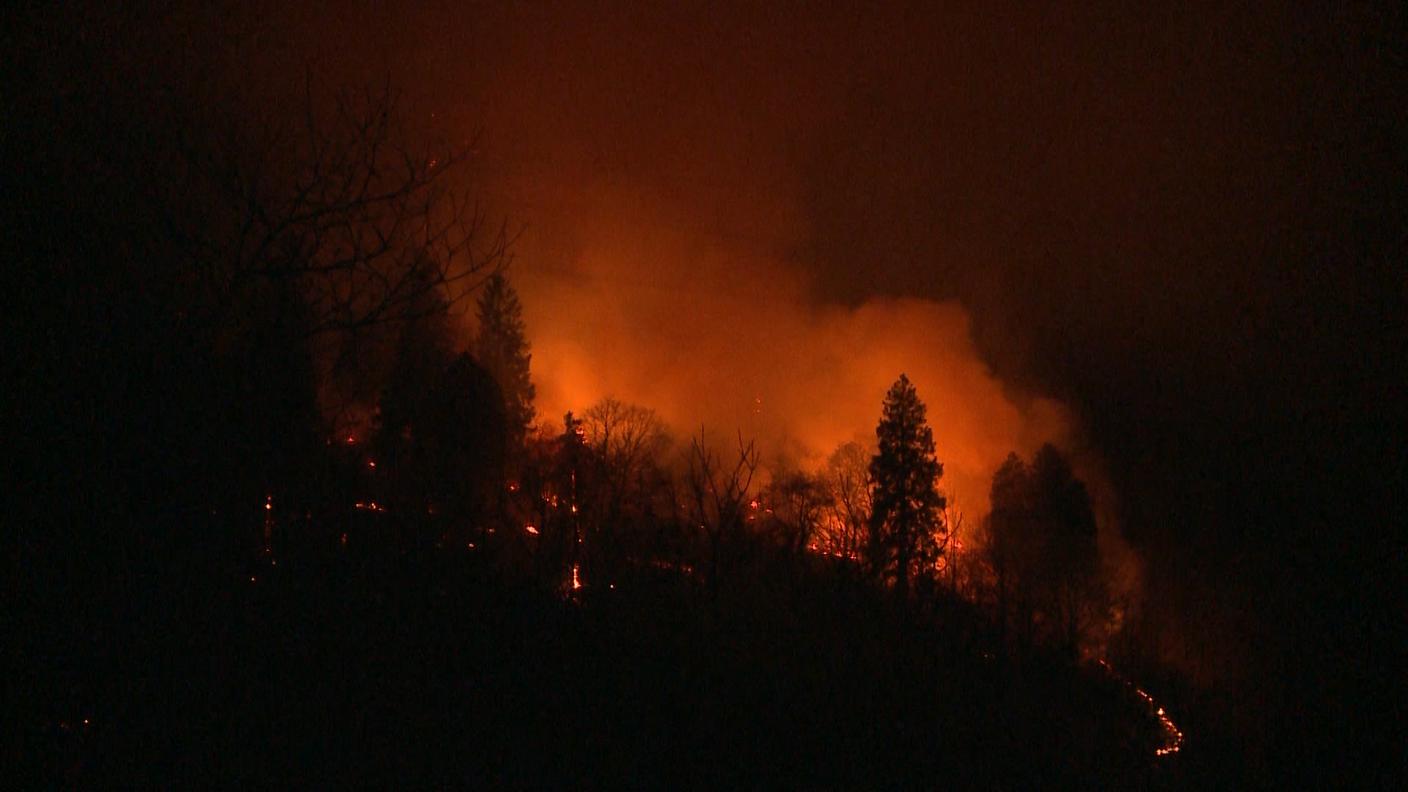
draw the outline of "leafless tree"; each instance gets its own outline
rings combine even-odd
[[[649,469],[670,441],[663,423],[652,409],[606,397],[583,413],[583,424],[587,444],[604,464],[607,486],[619,497],[625,497],[633,487],[649,474]]]
[[[951,588],[958,590],[965,580],[965,573],[963,568],[969,561],[969,554],[964,544],[965,520],[965,512],[956,506],[953,493],[948,491],[940,518],[945,529],[942,535],[942,554],[941,559],[944,566],[943,571]]]
[[[270,142],[292,154],[292,168],[272,167],[268,156],[260,155],[248,167],[228,174],[229,195],[242,207],[240,225],[232,248],[235,277],[292,278],[299,282],[312,307],[314,333],[414,318],[427,309],[422,298],[433,293],[454,305],[505,256],[508,240],[505,226],[488,227],[485,214],[454,181],[473,151],[473,141],[460,146],[413,147],[398,126],[396,96],[387,88],[337,96],[330,114],[318,113],[310,89],[302,127],[278,132]]]
[[[775,473],[764,495],[764,500],[772,509],[771,521],[780,531],[784,546],[791,552],[799,555],[811,548],[821,528],[829,502],[829,495],[824,480],[800,470],[782,470]]]
[[[857,443],[849,442],[837,447],[828,459],[824,474],[830,497],[830,502],[825,522],[824,539],[826,551],[844,558],[857,559],[861,557],[870,517],[870,492],[868,478],[869,454]]]
[[[728,542],[742,535],[750,499],[750,490],[760,457],[753,441],[744,441],[740,432],[737,437],[737,455],[731,463],[724,463],[715,452],[708,447],[701,427],[700,435],[691,438],[691,446],[687,456],[686,487],[689,499],[687,506],[689,520],[704,532],[708,544],[710,585],[717,590],[722,552]]]
[[[608,569],[622,560],[632,548],[638,553],[651,542],[645,536],[655,519],[657,507],[663,506],[661,513],[671,513],[668,477],[660,464],[661,456],[670,443],[664,424],[652,409],[606,397],[584,412],[582,423],[585,443],[590,452],[596,489],[587,518],[592,528],[592,550],[598,562],[604,562]]]
[[[466,171],[475,149],[472,138],[457,145],[418,142],[401,124],[402,111],[390,86],[337,93],[325,100],[309,79],[299,107],[270,100],[268,109],[234,100],[211,103],[170,126],[183,130],[174,162],[160,165],[169,175],[151,180],[165,194],[154,196],[167,231],[185,262],[183,281],[189,292],[199,293],[211,327],[228,337],[239,337],[253,321],[267,321],[268,306],[276,303],[295,320],[282,319],[316,347],[325,375],[356,358],[365,366],[371,349],[388,338],[373,328],[445,315],[507,261],[511,238],[504,224],[492,224],[471,195]]]

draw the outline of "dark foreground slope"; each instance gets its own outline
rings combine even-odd
[[[958,604],[904,613],[835,572],[778,568],[716,592],[666,571],[585,588],[574,598],[505,576],[470,552],[431,551],[371,561],[338,558],[245,570],[156,635],[113,634],[114,641],[57,669],[30,669],[30,692],[9,760],[19,760],[28,779],[48,783],[175,782],[181,785],[553,785],[590,786],[729,785],[746,781],[810,786],[979,785],[1165,785],[1178,768],[1153,757],[1158,731],[1114,682],[1055,663],[1027,662],[1022,669],[1004,668]]]

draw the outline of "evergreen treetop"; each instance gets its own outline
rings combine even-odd
[[[474,351],[479,361],[491,374],[502,390],[511,442],[516,446],[520,445],[533,423],[535,415],[534,405],[535,389],[530,377],[531,353],[517,293],[502,273],[495,273],[488,281],[478,300],[477,310],[479,329]]]
[[[902,374],[887,393],[877,431],[878,451],[870,461],[872,504],[869,547],[872,565],[883,578],[895,580],[897,588],[904,594],[912,577],[935,564],[942,551],[940,536],[943,529],[941,513],[946,501],[936,487],[944,469],[936,457],[932,431],[926,421],[926,408],[907,376]]]

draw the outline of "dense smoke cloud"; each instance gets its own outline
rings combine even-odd
[[[977,356],[970,339],[968,313],[956,302],[872,297],[852,308],[811,299],[806,278],[794,268],[740,242],[689,232],[637,213],[641,203],[602,195],[600,215],[551,218],[555,228],[572,228],[572,243],[557,251],[533,244],[515,275],[523,290],[532,339],[540,416],[549,423],[608,394],[654,406],[683,436],[703,425],[729,435],[736,429],[762,442],[765,459],[785,455],[798,462],[815,463],[842,441],[872,439],[884,392],[902,371],[915,381],[928,408],[945,474],[944,483],[971,514],[986,511],[987,480],[1009,451],[1030,455],[1044,441],[1069,446],[1074,432],[1067,409],[1053,400],[1010,392]]]
[[[537,13],[478,12],[454,28],[476,42],[460,59],[447,50],[449,35],[421,41],[392,66],[406,74],[426,119],[458,136],[479,129],[482,166],[476,173],[485,196],[513,223],[523,224],[511,277],[523,295],[541,420],[550,425],[608,394],[656,408],[681,438],[704,426],[718,437],[740,432],[759,441],[766,461],[813,465],[844,441],[872,442],[885,390],[904,371],[928,406],[944,474],[943,486],[971,521],[985,515],[991,474],[1009,452],[1030,456],[1046,441],[1068,449],[1098,499],[1106,548],[1126,566],[1113,489],[1073,410],[1028,382],[1019,386],[987,362],[993,350],[975,347],[968,295],[989,282],[993,250],[974,255],[973,230],[955,230],[954,217],[994,234],[1006,231],[976,208],[1007,200],[982,174],[1008,155],[985,149],[1015,134],[1007,122],[960,111],[976,99],[961,85],[928,82],[925,71],[960,73],[967,67],[953,50],[926,57],[893,15],[746,13],[721,17],[706,7],[677,14],[629,13],[568,5]],[[955,274],[951,283],[914,289],[894,277],[895,269]],[[924,205],[925,196],[903,194],[932,181],[967,199]],[[945,36],[988,23],[963,16]],[[901,105],[919,112],[921,121],[895,117]],[[873,182],[877,170],[895,181],[888,187]]]
[[[1136,596],[1140,565],[1119,532],[1116,499],[1098,451],[1087,444],[1072,411],[1060,401],[1010,385],[994,374],[973,345],[968,311],[959,301],[869,296],[850,306],[818,298],[808,273],[773,250],[786,250],[781,223],[767,241],[711,232],[678,220],[689,213],[629,186],[576,183],[558,178],[551,193],[539,190],[534,223],[519,241],[520,264],[511,272],[523,295],[531,340],[539,419],[550,431],[558,428],[564,411],[581,411],[602,397],[613,396],[655,408],[681,439],[704,428],[713,442],[739,433],[758,442],[765,465],[817,467],[837,445],[852,440],[870,447],[884,394],[901,372],[908,374],[925,400],[944,474],[940,485],[971,528],[987,513],[991,475],[1010,452],[1030,459],[1044,442],[1071,452],[1096,501],[1102,550],[1115,590],[1123,597]]]

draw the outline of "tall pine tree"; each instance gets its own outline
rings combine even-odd
[[[887,393],[877,430],[878,452],[870,461],[872,511],[869,527],[869,553],[872,566],[885,579],[893,579],[901,595],[908,592],[910,580],[916,573],[934,567],[942,550],[940,536],[943,529],[941,514],[946,501],[936,488],[943,466],[936,458],[932,431],[926,420],[926,409],[912,384],[903,373]]]
[[[478,301],[479,332],[475,346],[475,355],[499,385],[503,395],[511,448],[520,448],[535,418],[534,406],[535,388],[530,379],[531,354],[521,313],[521,306],[516,292],[501,273],[496,273],[488,281]]]

